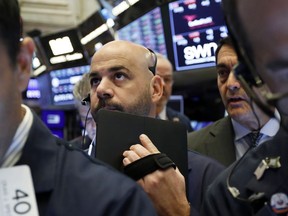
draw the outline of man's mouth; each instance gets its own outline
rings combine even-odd
[[[228,98],[227,102],[228,100],[228,103],[236,103],[244,101],[245,100],[241,97],[230,97],[232,98]]]
[[[112,110],[117,110],[117,108],[112,106],[102,106],[104,107],[100,107],[100,109],[104,109],[114,111]]]
[[[114,104],[109,104],[104,102],[100,102],[97,107],[96,110],[99,111],[100,109],[104,109],[114,111],[121,111],[123,110],[121,106]]]

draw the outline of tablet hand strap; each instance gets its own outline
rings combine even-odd
[[[130,177],[135,180],[138,180],[147,175],[159,169],[162,170],[172,167],[176,170],[176,166],[174,162],[165,154],[161,153],[156,153],[158,154],[152,154],[142,158],[124,167],[124,173]]]

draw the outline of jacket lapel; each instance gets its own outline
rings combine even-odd
[[[41,192],[49,191],[53,189],[55,180],[56,165],[57,153],[56,149],[57,145],[56,139],[38,117],[33,112],[33,123],[23,150],[22,155],[20,159],[17,164],[27,164],[31,169],[34,186],[36,193]]]
[[[225,117],[225,118],[217,122],[210,128],[209,135],[210,135],[208,139],[207,140],[207,147],[206,151],[207,151],[209,156],[212,156],[218,158],[223,164],[227,166],[234,162],[236,159],[235,153],[234,136],[235,136],[230,117]]]

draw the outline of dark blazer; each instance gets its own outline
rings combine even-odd
[[[288,193],[288,186],[287,182],[288,178],[288,144],[287,146],[288,135],[287,131],[280,127],[280,129],[274,138],[262,144],[258,147],[251,150],[239,160],[234,163],[230,167],[220,174],[218,178],[213,182],[206,195],[202,215],[205,216],[244,216],[256,215],[259,216],[270,216],[277,215],[279,214],[274,213],[273,208],[278,211],[282,210],[284,213],[279,215],[287,215],[288,211],[287,205]],[[270,168],[265,170],[261,178],[257,180],[254,172],[260,164],[263,159],[267,158],[274,158],[279,156],[280,158],[281,168]],[[247,202],[234,198],[227,189],[227,179],[230,186],[238,189],[240,193],[239,198],[246,200],[254,194],[254,201]],[[284,198],[279,194],[286,196],[286,200],[279,198]],[[255,196],[257,193],[259,197]]]
[[[68,142],[70,143],[74,146],[79,148],[83,150],[85,150],[89,149],[89,147],[92,141],[88,135],[86,135],[83,140],[83,136],[80,136],[73,139]],[[84,144],[83,142],[84,140]]]
[[[186,127],[188,132],[192,132],[193,130],[193,128],[192,128],[190,119],[185,115],[184,115],[181,113],[176,111],[169,107],[166,107],[166,115],[168,119],[168,120],[173,121],[180,122],[184,124],[185,124]]]
[[[93,215],[142,215],[144,216],[156,214],[148,197],[143,191],[135,182],[99,161],[86,156],[87,154],[79,150],[52,135],[37,116],[34,113],[34,119],[30,132],[21,157],[17,164],[27,164],[31,170],[40,215],[68,216]]]
[[[234,138],[235,134],[233,128],[230,117],[226,117],[217,121],[210,125],[197,131],[192,132],[188,134],[188,149],[194,150],[214,159],[226,166],[228,166],[236,160],[236,155],[235,151]]]
[[[188,151],[188,184],[185,186],[188,187],[188,198],[190,203],[191,209],[191,215],[196,216],[200,214],[201,207],[203,203],[205,194],[209,186],[218,175],[224,170],[224,166],[212,159],[200,154],[193,151]]]

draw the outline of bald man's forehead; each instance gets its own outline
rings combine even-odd
[[[148,69],[147,64],[140,58],[135,57],[133,54],[127,51],[123,52],[121,50],[118,46],[117,48],[113,49],[102,50],[102,51],[94,55],[91,64],[91,72],[103,72],[108,71],[112,72],[123,70],[130,73],[137,74],[141,73],[144,74],[146,69],[147,71]]]
[[[99,51],[104,52],[108,50],[117,52],[130,53],[131,51],[135,54],[146,56],[144,55],[147,53],[147,49],[144,47],[134,43],[127,41],[113,41],[104,45]]]
[[[135,61],[139,64],[144,63],[146,63],[146,55],[148,51],[144,47],[134,44],[130,42],[122,41],[113,41],[103,46],[95,55],[98,56],[102,56],[102,58],[110,59],[115,58],[119,58],[125,59],[132,62],[132,61],[136,62]]]

